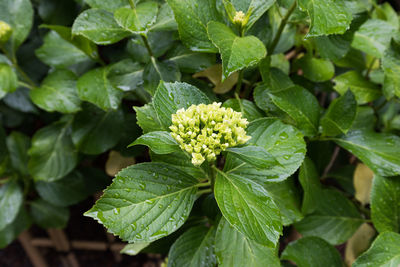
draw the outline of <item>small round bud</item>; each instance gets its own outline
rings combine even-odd
[[[233,22],[236,24],[243,24],[244,18],[245,20],[245,15],[242,11],[238,11],[237,13],[236,11],[235,17],[234,15]]]
[[[10,39],[12,33],[12,29],[10,25],[3,21],[0,21],[0,44],[5,43]]]

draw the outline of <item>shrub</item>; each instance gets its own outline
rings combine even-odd
[[[345,261],[356,266],[399,265],[400,247],[400,102],[400,46],[399,17],[390,4],[352,0],[263,0],[190,0],[144,1],[130,0],[98,1],[94,0],[58,1],[0,0],[0,95],[1,99],[0,164],[0,246],[4,247],[33,222],[45,228],[66,226],[69,213],[68,206],[79,202],[109,184],[102,170],[106,153],[120,156],[115,160],[118,164],[133,156],[139,162],[119,171],[100,199],[85,215],[91,217],[128,243],[123,252],[133,255],[141,251],[168,253],[167,266],[279,266],[289,260],[300,266],[343,266],[343,260],[335,246],[346,243]]]

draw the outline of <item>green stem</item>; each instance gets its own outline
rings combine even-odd
[[[368,67],[365,77],[368,79],[374,65],[377,60],[377,58],[374,58],[371,62],[369,66]]]
[[[235,94],[238,94],[239,96],[240,92],[242,86],[243,78],[244,73],[243,75],[243,70],[240,70],[239,73],[238,79],[235,90]]]
[[[195,187],[206,187],[211,185],[211,181],[207,181],[207,182],[196,184]]]
[[[209,189],[200,190],[196,193],[199,195],[206,194],[208,193],[212,193],[212,189],[211,188],[207,188]]]
[[[30,88],[28,89],[33,89],[35,88],[31,86],[31,85],[24,82],[19,81],[18,84],[23,87]]]
[[[153,57],[153,53],[150,46],[146,35],[141,35],[142,39],[150,57]]]
[[[136,8],[134,0],[129,0],[129,3],[132,9],[135,9]]]
[[[244,109],[241,98],[239,96],[235,91],[235,97],[239,104],[240,109],[242,114],[244,114]]]
[[[277,32],[273,41],[269,47],[268,48],[269,53],[272,54],[276,47],[280,39],[282,33],[291,15],[294,11],[297,5],[297,1],[295,0],[293,2],[293,3],[287,12],[285,16],[282,20],[280,24]]]

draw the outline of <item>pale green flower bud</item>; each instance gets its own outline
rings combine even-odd
[[[12,32],[12,29],[10,25],[3,21],[0,21],[0,44],[5,43],[8,41],[11,36]]]
[[[235,112],[234,109],[221,107],[221,103],[206,104],[193,105],[186,109],[179,109],[176,113],[172,115],[171,135],[179,144],[182,149],[192,155],[192,163],[197,166],[202,164],[206,160],[210,162],[215,160],[218,155],[229,147],[232,147],[246,143],[251,137],[246,135],[245,127],[247,127],[248,121],[242,117],[241,112]]]

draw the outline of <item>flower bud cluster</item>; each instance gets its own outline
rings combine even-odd
[[[238,11],[237,13],[236,11],[235,17],[234,15],[233,22],[236,24],[243,24],[243,23],[245,19],[245,15],[242,11]]]
[[[242,114],[230,108],[221,107],[221,103],[215,103],[207,105],[203,104],[190,106],[188,109],[179,109],[176,113],[172,115],[172,126],[170,126],[172,136],[179,144],[181,148],[192,155],[192,163],[197,166],[202,164],[205,160],[213,162],[220,153],[230,147],[246,143],[251,137],[246,135],[245,129],[248,123],[247,119],[242,118]]]
[[[12,33],[12,29],[10,25],[3,21],[0,21],[0,44],[7,42],[9,38],[10,38]]]

